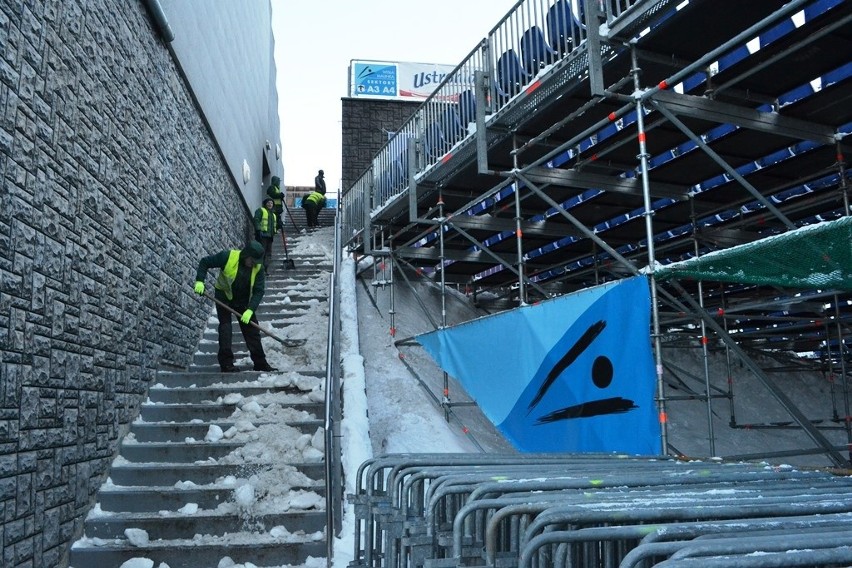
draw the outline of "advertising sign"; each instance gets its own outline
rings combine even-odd
[[[427,98],[455,67],[451,65],[351,60],[350,64],[349,97],[407,100],[419,100]]]

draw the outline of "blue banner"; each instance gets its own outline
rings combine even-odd
[[[659,455],[660,435],[654,401],[655,377],[650,338],[650,298],[647,277],[637,277],[590,288],[576,293],[415,337],[440,367],[458,379],[488,417],[518,450],[530,452],[622,452],[641,455]]]

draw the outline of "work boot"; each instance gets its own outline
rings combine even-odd
[[[230,366],[225,366],[221,367],[221,372],[226,373],[233,373],[240,372],[240,369],[232,365]]]
[[[278,369],[271,366],[267,363],[266,364],[260,365],[256,365],[254,368],[255,371],[268,372],[274,372],[278,370]]]

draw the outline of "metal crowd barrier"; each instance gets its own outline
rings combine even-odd
[[[843,548],[852,545],[852,478],[836,476],[826,472],[776,468],[758,464],[678,461],[667,457],[643,458],[609,455],[533,455],[407,454],[376,457],[360,466],[356,494],[349,497],[355,505],[356,525],[353,567],[413,567],[434,568],[464,566],[545,568],[566,566],[579,567],[653,566],[655,562],[688,562],[735,556],[732,566],[760,550],[773,555],[773,562],[783,561],[782,550],[798,549],[801,543],[812,542],[813,555],[843,558]],[[789,555],[790,562],[807,562],[808,554]]]

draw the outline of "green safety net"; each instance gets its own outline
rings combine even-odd
[[[657,268],[655,275],[658,280],[687,279],[765,285],[803,289],[835,289],[852,291],[852,217],[844,217],[836,220],[818,223],[759,240]]]

